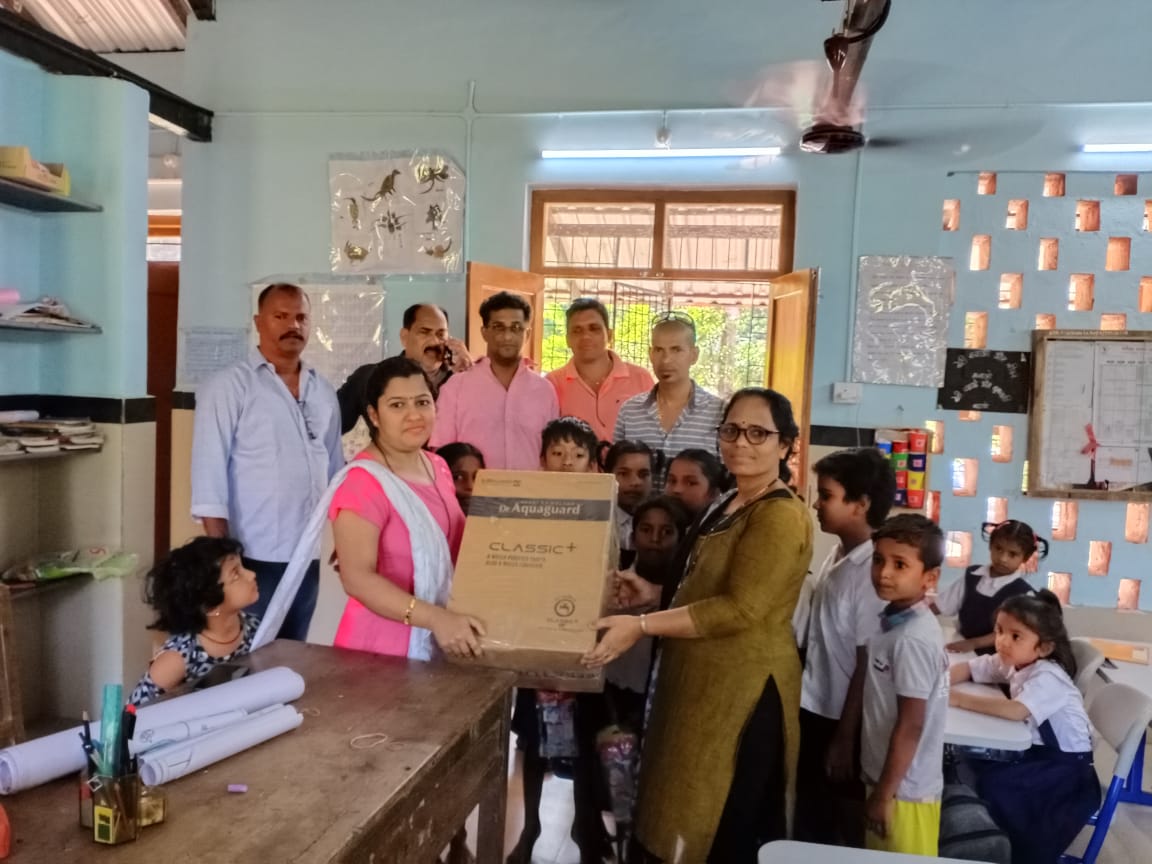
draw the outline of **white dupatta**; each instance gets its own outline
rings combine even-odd
[[[334,494],[352,469],[367,470],[380,484],[394,511],[409,530],[414,568],[414,595],[418,600],[441,607],[447,603],[453,571],[447,537],[425,504],[400,478],[374,460],[357,459],[347,465],[336,474],[310,516],[306,527],[295,547],[285,572],[267,608],[253,641],[253,651],[274,640],[296,595],[310,562],[316,557],[320,539]],[[410,659],[429,660],[439,652],[430,630],[413,626],[407,655]]]

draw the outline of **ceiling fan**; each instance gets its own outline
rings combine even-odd
[[[865,146],[866,140],[858,127],[863,119],[862,100],[856,98],[861,73],[873,38],[887,22],[891,9],[892,0],[846,0],[844,16],[840,29],[824,41],[824,54],[832,76],[826,94],[816,108],[812,123],[801,133],[799,147],[805,152],[831,154],[849,152]]]

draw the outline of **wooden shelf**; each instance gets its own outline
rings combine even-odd
[[[91,573],[78,573],[50,580],[23,582],[10,582],[2,583],[4,588],[8,590],[11,599],[15,601],[25,597],[38,596],[71,587],[79,587],[94,581]]]
[[[34,212],[103,212],[101,206],[43,190],[4,178],[0,178],[0,204]]]
[[[65,333],[97,334],[102,333],[102,329],[95,325],[82,327],[39,322],[0,320],[0,330],[6,329],[13,330],[46,332]]]
[[[36,461],[71,456],[96,453],[100,453],[103,447],[71,450],[59,450],[46,453],[28,453],[24,452],[11,454],[0,454],[0,463]]]

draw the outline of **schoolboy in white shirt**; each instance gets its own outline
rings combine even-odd
[[[838,537],[840,542],[823,564],[811,594],[802,682],[794,838],[806,842],[859,847],[864,843],[864,788],[860,778],[859,743],[864,676],[867,663],[867,643],[880,628],[880,615],[884,607],[871,584],[872,532],[884,522],[895,498],[896,482],[890,463],[876,447],[835,452],[818,461],[813,469],[817,480],[816,513],[822,530]]]
[[[878,596],[887,603],[881,619],[881,631],[869,642],[864,694],[861,763],[868,795],[865,807],[867,847],[883,851],[929,856],[938,854],[944,728],[948,703],[949,677],[943,634],[924,597],[938,579],[943,557],[944,538],[937,524],[922,516],[904,513],[888,520],[873,536],[872,582]]]

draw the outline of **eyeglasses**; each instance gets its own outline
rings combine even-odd
[[[519,323],[514,323],[510,325],[506,325],[501,323],[493,323],[484,328],[497,335],[511,334],[514,335],[520,335],[526,330],[526,325]]]
[[[669,310],[659,314],[654,319],[652,324],[653,328],[662,324],[672,322],[684,325],[690,328],[694,335],[696,331],[696,324],[693,318],[686,313],[673,310]]]
[[[735,443],[743,433],[749,444],[756,446],[765,443],[769,437],[780,434],[777,430],[770,430],[758,425],[750,425],[746,427],[741,427],[733,423],[726,423],[717,427],[716,431],[720,440],[729,443]]]
[[[309,439],[314,441],[317,437],[312,427],[306,406],[306,400],[297,400],[305,426],[305,429]]]

